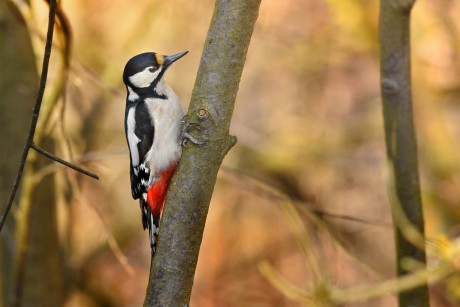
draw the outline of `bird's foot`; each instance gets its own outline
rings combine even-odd
[[[180,136],[179,143],[181,146],[186,147],[187,141],[189,141],[193,144],[197,145],[201,145],[205,144],[205,140],[199,140],[192,136],[188,131],[190,128],[198,126],[197,130],[200,130],[199,124],[194,122],[185,123],[186,116],[184,116],[181,121],[181,127],[182,127]]]

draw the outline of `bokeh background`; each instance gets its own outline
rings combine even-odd
[[[259,263],[267,261],[297,287],[308,288],[317,283],[298,243],[298,236],[308,236],[319,259],[322,278],[342,288],[368,284],[394,277],[394,247],[387,187],[387,175],[379,83],[378,0],[263,0],[244,69],[230,131],[239,141],[225,159],[215,187],[200,253],[191,302],[191,306],[298,306],[295,302],[277,291],[258,270]],[[165,79],[175,89],[185,109],[189,101],[214,5],[213,1],[146,0],[130,1],[66,1],[61,4],[71,26],[72,54],[65,99],[60,99],[47,126],[47,132],[54,140],[56,153],[99,174],[99,182],[59,167],[50,170],[57,173],[52,194],[57,200],[57,226],[66,266],[72,273],[67,281],[65,306],[142,306],[150,265],[148,235],[142,231],[138,203],[131,198],[128,167],[129,159],[123,128],[125,92],[121,77],[125,62],[136,54],[147,51],[170,54],[185,50],[191,51],[167,72]],[[412,14],[412,51],[414,108],[427,236],[433,237],[451,234],[460,220],[459,136],[460,132],[460,81],[459,74],[460,2],[451,0],[418,0]],[[37,88],[37,55],[32,52],[29,35],[45,32],[47,21],[47,7],[45,1],[31,0],[31,9],[36,19],[36,29],[26,28],[17,15],[18,0],[0,5],[0,93],[2,108],[0,126],[1,200],[6,200],[17,167]],[[296,233],[279,197],[279,192],[289,197],[297,206],[306,229],[306,233]],[[441,283],[431,289],[433,306],[456,306],[455,293]],[[346,306],[396,306],[395,297],[387,296]],[[6,252],[15,255],[15,225],[11,222],[2,237],[9,247]],[[50,82],[55,78],[61,44],[54,44]],[[313,223],[307,212],[314,212],[323,223]],[[11,219],[18,215],[19,208],[15,207]]]

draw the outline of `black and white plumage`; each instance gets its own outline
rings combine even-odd
[[[131,189],[133,198],[140,200],[143,227],[149,229],[152,252],[154,252],[160,217],[169,181],[176,168],[177,163],[181,155],[181,139],[182,127],[181,122],[184,112],[176,94],[163,80],[164,73],[172,63],[184,56],[188,52],[183,52],[168,56],[159,55],[153,52],[148,52],[137,55],[128,61],[123,72],[123,78],[127,91],[125,118],[125,132],[130,153],[130,167]]]

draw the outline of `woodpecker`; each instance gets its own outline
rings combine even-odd
[[[125,132],[130,154],[130,168],[131,190],[133,199],[139,199],[144,230],[148,227],[151,248],[153,257],[156,246],[156,242],[159,230],[159,224],[168,187],[170,180],[175,171],[182,152],[182,147],[187,139],[196,144],[202,144],[187,133],[188,126],[184,124],[184,112],[177,96],[173,90],[163,79],[164,74],[170,65],[188,53],[186,51],[167,56],[151,52],[143,53],[135,56],[128,61],[124,69],[123,78],[127,91],[125,118]]]

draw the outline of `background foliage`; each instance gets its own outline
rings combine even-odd
[[[262,4],[243,74],[230,132],[238,137],[238,142],[224,161],[209,212],[192,295],[191,306],[294,306],[293,302],[272,287],[258,269],[259,262],[267,260],[290,281],[301,288],[316,282],[298,246],[288,215],[279,202],[256,178],[277,188],[298,202],[311,241],[321,260],[320,268],[323,275],[340,287],[365,284],[392,277],[394,271],[394,249],[386,181],[387,175],[378,71],[378,1],[360,0],[322,0],[286,1],[264,0]],[[166,79],[176,90],[185,108],[189,100],[214,2],[139,0],[134,6],[125,1],[96,1],[64,1],[62,5],[71,25],[73,45],[65,103],[61,99],[47,126],[47,132],[55,141],[56,152],[97,172],[102,179],[97,182],[58,167],[43,169],[56,173],[54,195],[57,206],[57,226],[66,269],[66,306],[142,305],[148,277],[150,256],[147,234],[142,231],[139,208],[129,192],[128,154],[123,128],[125,93],[121,78],[123,66],[132,55],[146,51],[155,51],[166,54],[189,50],[189,54],[168,71]],[[429,237],[456,235],[459,217],[459,98],[458,49],[460,4],[450,0],[426,1],[417,1],[412,16],[413,88],[416,131],[418,138],[423,201]],[[0,93],[2,104],[0,137],[1,197],[6,200],[27,123],[37,80],[34,55],[25,28],[5,5],[0,5]],[[10,263],[14,263],[17,208],[2,235],[0,285],[11,278]],[[451,306],[457,302],[455,279],[431,288],[434,306]],[[341,240],[347,249],[340,248],[327,232],[312,224],[303,212],[314,209],[320,211],[329,231]],[[43,1],[31,0],[38,34],[46,29],[47,7]],[[351,306],[395,306],[396,300],[390,295]],[[60,45],[56,42],[51,61],[63,61],[57,56]]]

